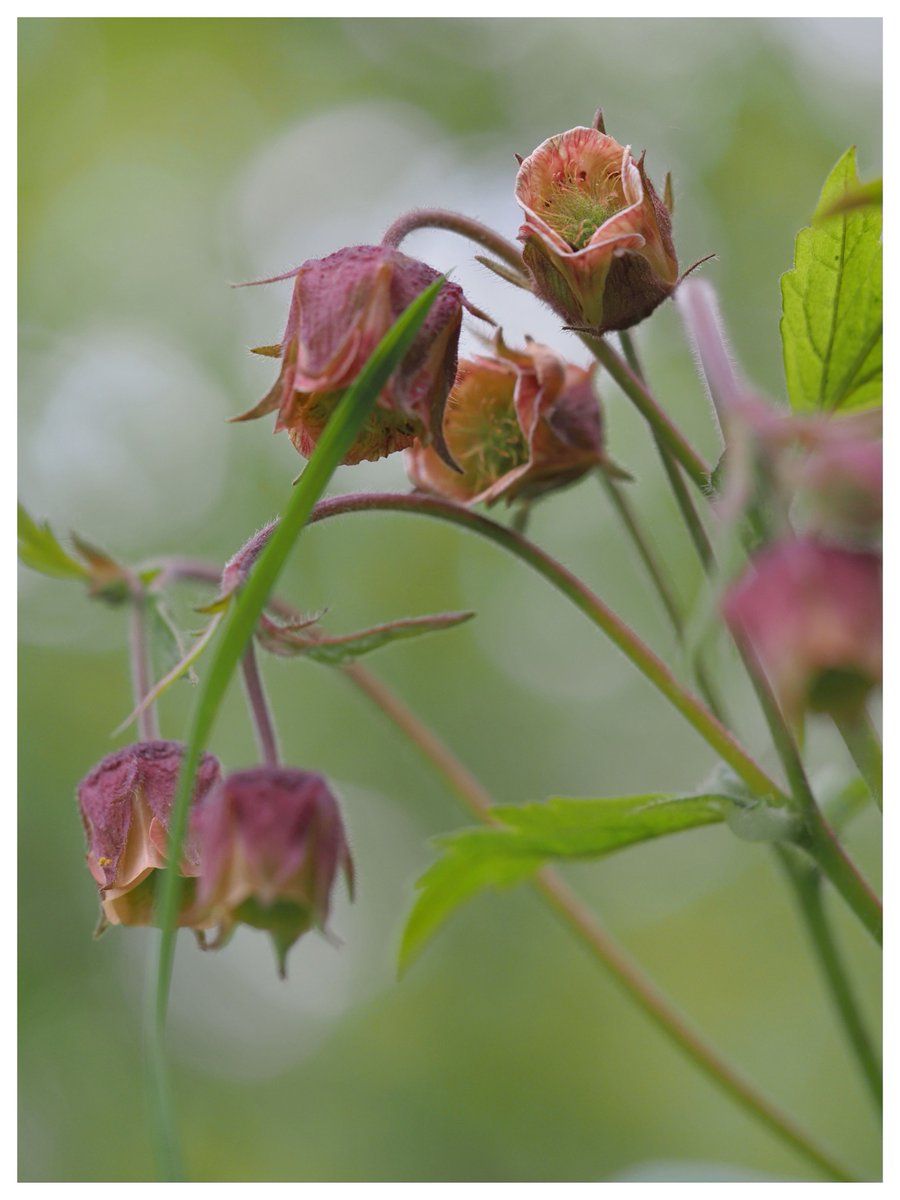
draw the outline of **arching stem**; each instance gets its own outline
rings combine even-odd
[[[434,228],[455,233],[487,249],[526,280],[528,278],[521,253],[516,245],[477,220],[451,211],[433,208],[413,210],[398,219],[389,227],[382,240],[383,245],[398,248],[411,233],[421,228]]]
[[[735,1101],[833,1180],[846,1181],[852,1177],[801,1128],[749,1082],[696,1031],[613,938],[556,871],[545,867],[535,876],[534,887],[565,924],[646,1015],[706,1075]],[[490,824],[492,799],[486,790],[434,731],[378,678],[357,663],[344,668],[344,674],[385,713],[444,778],[469,811],[478,818]]]

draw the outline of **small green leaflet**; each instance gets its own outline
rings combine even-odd
[[[317,662],[332,666],[340,666],[353,659],[369,653],[393,642],[435,632],[454,627],[471,619],[475,614],[469,611],[397,619],[391,622],[348,634],[332,636],[324,634],[320,630],[304,635],[291,626],[279,626],[266,619],[261,622],[258,632],[260,643],[271,653],[282,656],[305,656]]]
[[[38,524],[20,503],[18,509],[18,554],[21,561],[31,569],[52,577],[85,580],[89,578],[88,570],[64,550],[47,523]]]
[[[493,807],[489,814],[498,825],[464,830],[434,840],[442,855],[417,882],[419,893],[404,930],[399,957],[399,970],[404,971],[442,924],[460,906],[487,888],[503,889],[525,881],[550,859],[593,859],[629,845],[692,828],[722,822],[733,802],[724,796],[709,794],[690,796],[651,794],[601,799],[553,798],[544,803]]]
[[[854,146],[836,163],[823,188],[813,225],[800,231],[796,239],[794,269],[782,276],[782,308],[781,331],[788,393],[792,407],[798,411],[860,409],[880,406],[882,397],[882,215],[879,206],[848,203],[860,190]]]

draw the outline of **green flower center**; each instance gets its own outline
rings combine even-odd
[[[455,406],[451,398],[446,426],[446,432],[451,453],[463,469],[467,483],[474,495],[489,487],[509,471],[526,463],[529,456],[528,445],[518,422],[513,401],[514,383],[509,380],[499,380],[490,393],[481,395],[477,408]]]
[[[554,231],[561,235],[574,250],[583,249],[601,226],[612,216],[626,206],[618,171],[607,171],[590,178],[583,169],[574,168],[564,178],[555,182],[549,195],[544,199],[541,214]]]

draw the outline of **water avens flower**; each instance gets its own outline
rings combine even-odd
[[[629,328],[645,318],[672,293],[680,274],[671,235],[671,217],[646,175],[642,156],[635,161],[629,149],[596,128],[579,127],[547,139],[522,163],[516,181],[516,199],[525,212],[518,238],[524,243],[523,257],[538,295],[570,325],[599,333]]]
[[[152,741],[133,744],[104,758],[78,786],[78,801],[88,843],[87,864],[99,888],[102,912],[101,928],[108,924],[147,925],[152,923],[158,869],[166,867],[169,820],[184,751],[183,744],[169,741]],[[221,777],[218,761],[211,754],[204,754],[197,775],[192,804],[198,806]],[[179,872],[192,880],[199,872],[199,856],[193,840],[188,836],[183,846]],[[194,925],[192,884],[184,887],[179,925]]]
[[[226,777],[196,814],[195,826],[202,870],[198,886],[198,909],[220,928],[215,945],[221,945],[239,923],[269,931],[275,947],[280,975],[284,976],[286,954],[299,937],[313,927],[325,931],[337,872],[342,871],[352,892],[353,865],[337,801],[321,775],[297,769],[265,766],[234,772]]]
[[[523,351],[510,350],[498,335],[495,356],[480,356],[462,361],[445,411],[444,432],[448,448],[462,473],[449,469],[432,448],[417,443],[406,455],[407,471],[415,487],[469,504],[530,499],[578,480],[590,469],[605,463],[600,410],[592,382],[592,371],[568,364],[550,348],[531,341]]]
[[[258,405],[235,420],[249,420],[277,411],[275,431],[286,430],[298,451],[308,458],[344,391],[354,382],[377,345],[409,304],[440,276],[431,268],[387,246],[354,246],[303,264],[296,273],[286,329],[280,345],[259,348],[257,352],[281,358],[281,370],[274,386]],[[444,406],[456,372],[458,341],[465,298],[459,285],[444,284],[414,342],[384,387],[377,403],[344,462],[348,464],[377,459],[410,446],[416,437],[433,444],[446,456],[441,433]]]
[[[882,603],[881,558],[878,554],[827,544],[812,538],[790,538],[770,546],[752,561],[743,577],[728,590],[723,606],[725,619],[733,632],[749,646],[765,673],[787,717],[797,722],[806,709],[826,712],[838,717],[857,714],[871,689],[880,684],[882,675]]]

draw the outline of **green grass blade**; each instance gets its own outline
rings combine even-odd
[[[355,382],[343,396],[295,488],[283,516],[249,576],[219,634],[197,694],[172,811],[168,849],[170,862],[179,862],[186,830],[190,797],[196,772],[226,689],[294,543],[338,465],[342,462],[389,378],[415,338],[445,280],[440,278],[413,301],[378,345]],[[157,912],[161,933],[151,1037],[152,1090],[161,1175],[169,1181],[183,1176],[177,1133],[168,1098],[164,1035],[174,958],[176,923],[182,882],[178,873],[167,869],[162,878]]]

